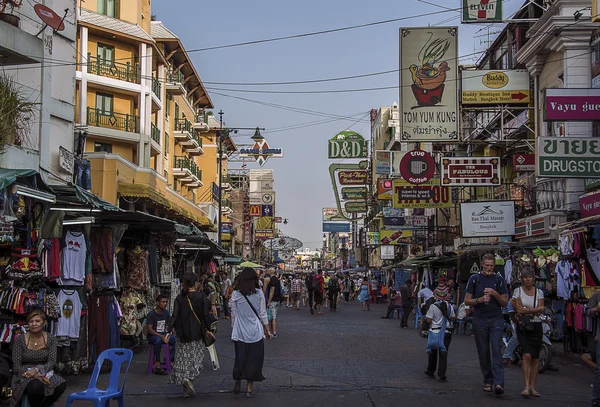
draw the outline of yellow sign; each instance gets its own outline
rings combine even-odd
[[[394,208],[447,208],[452,206],[451,191],[449,187],[439,185],[425,185],[427,184],[418,185],[404,186],[394,184]]]
[[[527,70],[462,70],[462,105],[475,104],[526,104],[531,102],[530,95],[529,74]]]
[[[413,233],[412,230],[400,230],[396,231],[392,230],[380,230],[379,235],[379,243],[383,245],[387,245],[408,244],[412,241],[412,237]]]
[[[256,229],[261,230],[272,230],[274,229],[273,225],[274,227],[273,217],[264,216],[266,217],[261,217],[256,219]]]

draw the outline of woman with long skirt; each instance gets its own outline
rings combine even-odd
[[[183,276],[181,294],[176,297],[173,313],[170,324],[169,332],[175,332],[177,340],[175,357],[171,373],[169,378],[169,382],[183,387],[184,398],[195,395],[193,382],[200,374],[203,369],[203,363],[206,346],[204,340],[206,330],[210,328],[209,315],[211,304],[205,293],[200,290],[197,274],[187,271]]]
[[[238,286],[233,293],[230,300],[232,324],[233,328],[231,338],[234,342],[235,350],[235,360],[233,370],[233,377],[235,381],[234,394],[240,394],[241,380],[246,380],[246,396],[252,396],[252,387],[254,382],[264,380],[262,369],[264,362],[264,338],[271,339],[267,316],[265,298],[262,292],[259,288],[258,277],[254,269],[245,267],[241,272]]]

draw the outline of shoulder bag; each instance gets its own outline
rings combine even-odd
[[[521,332],[534,332],[534,325],[533,321],[534,315],[532,314],[518,314],[518,327]],[[534,292],[534,309],[537,305],[537,287],[534,287],[535,291]],[[523,291],[521,287],[519,289],[522,296]]]
[[[250,301],[248,297],[244,294],[242,294],[246,300],[248,304],[249,305],[261,324],[262,326],[262,323],[261,318],[260,318],[258,313]]]
[[[446,353],[447,349],[445,345],[445,339],[447,323],[447,317],[442,315],[442,324],[438,332],[429,329],[427,338],[428,340],[426,350],[427,354],[437,350],[438,350],[442,353]],[[432,306],[438,306],[433,304]]]
[[[203,339],[205,343],[206,346],[208,347],[212,346],[216,342],[216,338],[214,334],[206,329],[204,327],[202,323],[196,313],[188,296],[186,296],[188,303],[193,314],[200,325],[203,333]]]

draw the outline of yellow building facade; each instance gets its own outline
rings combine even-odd
[[[92,192],[107,201],[124,209],[142,211],[184,222],[192,221],[205,230],[215,230],[216,219],[209,219],[201,196],[216,176],[217,155],[205,153],[205,144],[210,144],[215,135],[206,122],[205,110],[214,107],[192,63],[179,38],[159,21],[151,21],[150,0],[94,0],[83,3],[78,12],[77,48],[78,52],[76,108],[75,122],[81,134],[85,134],[84,157],[90,161]]]

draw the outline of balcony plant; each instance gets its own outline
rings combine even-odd
[[[0,0],[0,20],[4,21],[18,28],[19,27],[20,17],[16,15],[12,14],[15,8],[20,8],[23,0]]]
[[[9,145],[15,145],[20,146],[24,144],[30,132],[30,123],[33,117],[35,107],[37,103],[29,101],[22,96],[21,89],[13,79],[5,73],[0,76],[0,151],[3,151]]]

